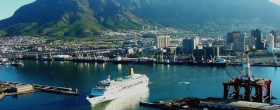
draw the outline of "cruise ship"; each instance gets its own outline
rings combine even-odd
[[[101,102],[109,101],[114,99],[119,98],[126,95],[132,94],[147,87],[149,83],[149,79],[146,75],[140,74],[134,74],[133,69],[131,68],[128,75],[123,78],[119,78],[112,80],[110,78],[110,74],[106,80],[104,80],[100,81],[97,85],[93,87],[91,93],[89,97],[88,95],[86,99],[93,105],[97,104]]]

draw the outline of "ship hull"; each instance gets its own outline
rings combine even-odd
[[[90,98],[88,95],[86,99],[92,104],[90,105],[95,105],[99,103],[108,101],[116,99],[130,94],[136,93],[145,89],[146,88],[147,88],[149,81],[145,82],[142,83],[142,84],[135,86],[129,89],[124,90],[117,93],[111,95],[107,95],[95,97]]]
[[[219,67],[226,67],[227,65],[227,63],[210,63],[196,62],[187,62],[187,65],[192,66],[206,66]]]
[[[130,62],[128,61],[123,60],[119,61],[113,61],[114,64],[128,64]]]

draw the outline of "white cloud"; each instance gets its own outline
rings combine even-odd
[[[269,0],[270,2],[280,5],[280,0]]]

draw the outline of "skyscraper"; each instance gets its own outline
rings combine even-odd
[[[170,36],[158,36],[156,39],[156,47],[158,48],[162,48],[170,46]]]
[[[274,30],[270,32],[271,34],[274,38],[274,44],[279,43],[279,37],[278,37],[280,34],[280,30]]]
[[[258,29],[254,30],[251,31],[251,36],[255,38],[256,40],[256,44],[255,42],[256,45],[256,49],[258,50],[266,48],[265,47],[263,41],[262,43],[262,38],[261,31]]]
[[[232,32],[228,32],[227,34],[226,43],[229,44],[233,43],[233,33]]]
[[[234,32],[229,32],[227,33],[227,37],[226,41],[229,45],[230,44],[239,39],[241,34],[241,31],[232,31]]]
[[[245,38],[246,34],[245,33],[241,33],[240,31],[239,35],[235,34],[238,36],[239,36],[238,39],[237,38],[234,42],[234,50],[237,52],[245,52]]]
[[[196,49],[196,48],[197,43],[196,45],[197,41],[195,40],[199,38],[186,38],[188,39],[183,39],[183,49],[185,53],[192,53],[193,50]]]

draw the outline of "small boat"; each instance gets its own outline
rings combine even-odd
[[[47,57],[49,56],[43,56],[39,59],[42,61],[52,61],[53,60],[52,56]]]
[[[180,84],[186,84],[184,85],[190,84],[190,82],[184,81],[182,82],[177,82]]]
[[[117,57],[113,59],[113,63],[118,64],[128,64],[129,62],[129,61],[124,59],[120,56],[117,56]]]
[[[104,63],[109,59],[101,55],[100,55],[98,56],[97,56],[95,61],[98,63]]]
[[[11,64],[11,66],[23,66],[23,63],[17,61],[13,61]]]

